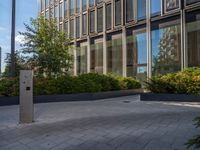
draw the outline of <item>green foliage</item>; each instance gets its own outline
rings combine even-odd
[[[77,76],[71,76],[67,75],[63,76],[60,76],[56,78],[34,78],[34,95],[44,95],[61,94],[80,93],[84,93],[108,91],[116,90],[131,89],[136,89],[141,87],[140,83],[132,78],[126,78],[117,76],[105,75],[101,75],[94,73],[90,73],[88,74],[84,74]],[[18,95],[19,80],[20,79],[17,78],[13,79],[4,79],[0,81],[0,95],[5,95],[9,96]]]
[[[156,76],[149,80],[151,81],[147,82],[146,83],[146,88],[151,91],[155,93],[176,93],[195,94],[200,94],[200,68],[188,68],[181,72],[174,73],[170,73],[162,76]]]
[[[4,78],[6,79],[1,79],[0,82],[0,95],[5,96],[17,96],[19,92],[19,79],[17,78]]]
[[[193,139],[188,140],[188,142],[184,145],[187,145],[188,149],[189,148],[193,146],[195,146],[193,147],[197,149],[200,148],[200,135],[197,135],[192,138]],[[195,128],[200,128],[200,117],[198,117],[194,119],[195,124],[193,124],[197,127]]]
[[[48,20],[43,17],[40,17],[36,19],[31,19],[31,21],[30,25],[26,24],[25,23],[26,32],[20,32],[20,34],[24,36],[25,40],[25,44],[20,45],[23,46],[22,53],[26,55],[27,63],[29,64],[30,68],[35,70],[35,73],[39,76],[45,75],[51,78],[52,77],[57,77],[61,75],[67,74],[69,70],[72,66],[72,62],[73,58],[71,54],[70,53],[70,41],[67,37],[65,33],[58,30],[58,28],[56,24],[53,19]]]

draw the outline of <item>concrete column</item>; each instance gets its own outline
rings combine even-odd
[[[22,123],[32,123],[33,121],[33,111],[34,113],[33,106],[33,71],[31,70],[21,70],[20,73],[20,105],[20,115],[19,122]]]
[[[125,78],[127,75],[126,71],[126,67],[127,63],[126,60],[127,56],[126,58],[127,52],[127,43],[126,32],[126,28],[127,27],[123,26],[122,31],[122,74]]]
[[[91,37],[87,36],[87,70],[88,74],[90,71],[90,55],[91,49],[90,42],[90,38]]]
[[[152,52],[151,37],[151,13],[150,9],[151,11],[150,1],[148,0],[146,0],[146,26],[147,42],[147,77],[150,78],[152,77]]]
[[[107,72],[107,41],[106,38],[107,40],[106,27],[106,14],[105,16],[106,12],[106,5],[104,2],[103,7],[103,15],[104,13],[103,18],[103,74],[106,74]]]
[[[181,68],[182,70],[187,67],[188,67],[188,59],[187,55],[188,57],[187,52],[188,54],[186,44],[187,41],[186,36],[187,38],[186,33],[186,27],[185,14],[185,10],[181,10]]]

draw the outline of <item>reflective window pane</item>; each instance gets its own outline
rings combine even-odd
[[[80,17],[76,17],[76,38],[79,38],[80,36]]]
[[[74,38],[74,20],[70,20],[70,38]]]
[[[116,27],[117,25],[121,25],[121,0],[115,0],[115,23]]]
[[[164,0],[165,9],[167,9],[164,11],[169,11],[179,8],[179,0]]]
[[[145,30],[141,30],[139,31],[135,31],[134,30],[133,35],[127,37],[127,76],[130,76],[135,77],[140,80],[146,80],[147,72],[147,47],[146,32]]]
[[[94,33],[95,31],[95,11],[91,11],[90,14],[90,33]]]
[[[122,75],[122,39],[121,35],[113,36],[111,40],[107,42],[107,71],[108,73],[112,73],[118,75]]]
[[[151,16],[160,15],[161,11],[161,0],[151,0]]]
[[[82,33],[83,35],[87,34],[87,14],[83,14],[82,21]]]
[[[97,30],[98,32],[102,32],[103,30],[103,7],[99,8],[97,10]]]
[[[45,4],[46,8],[47,9],[49,5],[49,0],[45,0]]]
[[[77,47],[77,60],[76,58],[77,62],[77,73],[78,75],[81,74],[87,73],[87,46],[83,44],[82,46],[82,43],[80,47]]]
[[[64,3],[60,3],[59,6],[59,21],[62,21],[63,14],[62,16],[63,12],[62,9],[63,5],[62,4]]]
[[[86,11],[87,9],[87,0],[82,0],[82,11]]]
[[[134,0],[126,0],[126,21],[128,22],[134,20]]]
[[[137,19],[139,20],[147,18],[146,17],[146,0],[137,0]]]
[[[200,2],[200,0],[186,0],[186,4],[188,5],[193,4],[197,2]]]
[[[193,13],[195,12],[188,13],[186,17],[187,25],[186,23],[186,28],[187,44],[188,62],[188,66],[191,67],[200,67],[200,11],[196,11],[198,12]]]
[[[74,13],[74,8],[75,8],[74,4],[74,0],[71,0],[70,3],[70,15],[73,15]]]
[[[90,56],[91,58],[90,65],[91,69],[90,67],[91,72],[93,72],[102,74],[103,72],[103,41],[101,40],[97,41],[95,41],[94,44],[91,45],[91,49]]]
[[[180,25],[180,20],[176,20],[174,21],[170,21],[162,23],[155,23],[153,24],[152,37],[152,72],[154,75],[157,74],[164,74],[173,72],[181,70],[181,44]]]
[[[80,0],[76,0],[76,13],[79,13],[80,11]]]
[[[94,4],[95,0],[89,0],[89,4],[90,8],[92,6],[94,6]]]
[[[64,3],[64,16],[67,17],[68,15],[68,0],[65,0]]]
[[[111,29],[112,18],[111,5],[112,4],[107,4],[106,7],[106,29]]]

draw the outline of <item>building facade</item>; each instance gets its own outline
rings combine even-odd
[[[187,67],[200,67],[200,0],[40,0],[39,3],[40,13],[48,19],[51,17],[56,19],[59,29],[65,31],[73,40],[74,50],[73,48],[74,60],[73,74],[76,75],[84,73],[94,72],[106,74],[111,72],[112,73],[124,76],[132,76],[141,79],[151,78],[154,74],[164,74],[181,70]]]

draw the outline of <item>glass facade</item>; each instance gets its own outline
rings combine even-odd
[[[137,19],[140,20],[147,18],[146,17],[146,0],[137,0]]]
[[[186,29],[187,43],[186,48],[187,46],[188,66],[191,67],[200,67],[200,11],[198,11],[194,13],[188,13],[186,17]]]
[[[94,44],[91,45],[90,60],[90,72],[93,72],[102,74],[103,72],[103,41],[101,38],[100,40],[96,40],[95,39]]]
[[[173,21],[161,22],[163,23],[157,22],[153,24],[152,33],[152,73],[155,74],[164,74],[172,72],[180,71],[181,69],[181,44],[180,25],[180,20],[171,20]]]
[[[111,72],[119,75],[136,77],[137,79],[144,80],[147,76],[150,77],[156,74],[164,74],[172,72],[175,72],[187,67],[200,67],[200,0],[148,0],[65,0],[56,1],[52,0],[40,0],[40,13],[46,17],[46,19],[53,18],[57,21],[58,29],[66,31],[68,37],[72,38],[71,44],[77,43],[77,50],[73,53],[77,55],[73,57],[76,64],[73,71],[75,75],[88,72],[107,73]],[[147,13],[147,6],[150,6],[150,12]],[[150,19],[145,18],[150,15]]]
[[[160,15],[161,11],[161,0],[151,0],[151,15],[153,16]]]
[[[76,54],[77,58],[76,57],[77,64],[77,74],[82,74],[87,73],[87,44],[85,43],[81,43],[80,47],[77,47],[76,50],[77,56]]]
[[[127,39],[127,76],[136,77],[136,78],[141,80],[145,80],[147,76],[147,46],[146,33],[145,29],[138,29],[140,30],[133,31],[132,35],[128,36]]]
[[[112,73],[118,75],[122,75],[122,35],[120,34],[118,35],[112,36],[110,41],[107,42],[107,69],[108,73]]]

